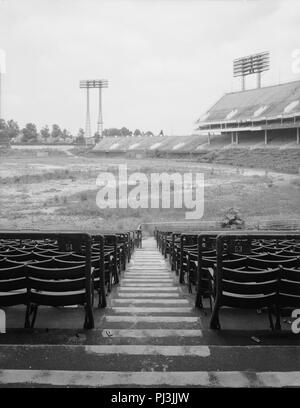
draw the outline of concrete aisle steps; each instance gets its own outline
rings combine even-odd
[[[194,309],[192,299],[184,292],[171,271],[168,264],[157,250],[154,239],[149,238],[143,241],[143,248],[136,250],[119,286],[108,300],[108,307],[103,313],[100,326],[95,330],[80,344],[40,344],[0,345],[0,385],[22,386],[57,386],[126,387],[130,386],[153,387],[165,386],[200,387],[251,387],[300,386],[299,346],[253,345],[223,344],[206,333],[201,324],[200,313]]]

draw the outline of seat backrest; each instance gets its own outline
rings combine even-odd
[[[86,272],[85,265],[78,265],[66,268],[57,268],[43,267],[32,265],[27,265],[28,281],[28,285],[30,292],[30,301],[41,305],[56,306],[60,306],[78,304],[84,304],[86,300]]]
[[[228,259],[223,259],[222,265],[227,268],[236,269],[244,268],[248,266],[248,258],[246,257],[242,257],[234,259],[226,260]]]
[[[21,254],[9,255],[8,253],[5,257],[5,259],[12,261],[21,262],[31,261],[34,260],[34,253],[32,252],[25,252]]]
[[[281,257],[277,257],[277,259],[273,258],[273,259],[260,258],[252,257],[252,256],[248,258],[248,264],[249,266],[262,269],[267,268],[275,268],[280,266],[281,265],[288,268],[291,268],[300,266],[300,258],[294,257],[296,258],[288,258],[286,259]]]
[[[30,251],[22,249],[14,248],[10,247],[5,250],[3,249],[1,250],[0,248],[0,256],[3,257],[12,256],[25,255]]]
[[[281,272],[279,288],[279,302],[280,306],[300,307],[300,269],[296,269],[282,268]]]
[[[15,266],[19,266],[24,264],[23,262],[19,262],[10,260],[6,258],[1,258],[0,261],[0,270],[3,269],[10,268]]]
[[[25,304],[27,300],[27,285],[26,270],[24,264],[16,264],[13,266],[8,262],[1,262],[0,269],[0,306],[12,306],[21,304]]]
[[[280,271],[280,268],[256,271],[257,270],[240,270],[223,267],[222,269],[218,268],[217,270],[217,274],[221,274],[220,280],[217,275],[217,290],[221,295],[223,305],[239,308],[258,308],[275,304],[277,299],[278,284]]]

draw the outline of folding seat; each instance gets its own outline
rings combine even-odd
[[[104,249],[105,271],[105,282],[108,286],[108,292],[112,291],[111,290],[112,284],[117,284],[119,283],[119,279],[120,267],[118,261],[117,249],[110,246],[105,246]]]
[[[197,245],[196,251],[194,248],[191,250],[189,249],[185,252],[187,253],[186,260],[187,258],[186,272],[185,269],[185,261],[183,264],[184,269],[184,273],[187,277],[188,288],[190,293],[192,293],[192,285],[197,285],[198,289],[201,287],[201,292],[203,296],[208,296],[210,300],[210,288],[209,281],[211,278],[209,268],[213,268],[216,263],[216,250],[204,251],[201,252],[201,258],[199,266],[199,273],[198,270],[199,254]],[[198,272],[200,277],[200,285],[198,285]],[[196,307],[202,307],[202,299],[199,305]],[[224,257],[226,256],[224,253]]]
[[[160,233],[159,249],[166,259],[168,255],[168,253],[169,255],[171,250],[172,234],[174,232],[166,231],[165,231]]]
[[[282,251],[283,252],[265,254],[259,259],[270,261],[276,261],[281,262],[279,261],[291,260],[298,256],[295,254],[287,254]]]
[[[71,255],[78,255],[85,256],[82,254],[76,254],[72,251],[62,251],[58,249],[55,250],[51,249],[45,249],[41,251],[36,252],[38,253],[38,254],[51,257],[60,257],[66,255],[64,256]]]
[[[188,272],[187,265],[187,254],[189,253],[193,253],[193,251],[196,255],[198,252],[198,246],[197,242],[198,236],[197,234],[181,234],[180,239],[180,258],[179,277],[179,281],[180,283],[184,283],[185,274]]]
[[[252,254],[256,255],[257,253],[257,255],[262,254],[266,254],[268,253],[268,249],[267,249],[264,247],[258,246],[260,247],[252,247]]]
[[[270,254],[275,253],[273,254],[280,253],[282,250],[287,249],[288,249],[288,246],[285,247],[281,246],[273,246],[275,247],[269,246],[271,247],[267,247],[266,252]]]
[[[39,252],[40,250],[37,245],[22,245],[21,249],[22,251],[31,252]]]
[[[217,261],[216,258],[205,258],[203,257],[200,262],[199,269],[199,278],[197,294],[196,301],[196,307],[203,308],[202,301],[202,297],[204,296],[209,298],[210,304],[212,308],[212,298],[216,296],[215,291],[215,286],[212,284],[215,279],[215,275],[216,265]],[[227,259],[227,254],[223,254],[223,263],[224,267],[238,270],[242,270],[247,268],[248,262],[248,257],[241,257],[233,259]]]
[[[58,245],[53,243],[54,244],[48,243],[38,243],[36,246],[38,249],[43,251],[46,250],[51,250],[58,251],[59,249]]]
[[[130,240],[129,235],[128,233],[118,233],[117,235],[116,233],[117,247],[118,247],[120,251],[121,263],[122,270],[125,270],[126,266],[126,263],[130,260],[129,241]]]
[[[24,262],[19,262],[7,259],[8,258],[1,258],[0,261],[0,270],[3,269],[10,268],[16,266],[24,265]]]
[[[4,239],[0,240],[0,248],[4,248],[8,247],[6,248],[18,247],[19,245],[19,241],[7,239],[3,240]]]
[[[104,254],[105,258],[108,262],[106,263],[107,267],[105,270],[105,280],[108,284],[111,289],[111,283],[118,284],[119,282],[119,276],[121,272],[120,254],[118,250],[117,239],[116,235],[112,234],[104,234]]]
[[[279,241],[277,246],[280,247],[291,247],[295,246],[295,240],[281,240]]]
[[[195,307],[199,308],[203,308],[203,297],[208,297],[212,307],[211,296],[212,298],[212,288],[210,282],[212,278],[210,270],[211,271],[216,263],[216,246],[215,244],[216,238],[219,232],[213,231],[198,235],[197,240],[198,256],[196,261],[197,269],[197,275],[196,280],[197,290],[195,302]]]
[[[180,264],[180,234],[173,234],[172,242],[171,255],[170,253],[171,261],[170,259],[171,265],[171,269],[174,270],[175,270],[177,276],[179,274]]]
[[[190,280],[191,264],[190,260],[196,261],[198,256],[198,251],[192,248],[192,249],[184,247],[182,248],[181,246],[180,251],[180,261],[179,276],[179,280],[180,284],[185,282],[185,278],[186,276],[189,282]]]
[[[300,258],[297,257],[284,259],[282,257],[278,257],[275,260],[273,255],[273,259],[261,258],[256,258],[252,256],[248,258],[248,265],[255,268],[265,269],[272,268],[276,268],[280,266],[280,265],[284,267],[291,268],[300,266]]]
[[[83,305],[85,309],[85,329],[94,327],[92,303],[93,299],[91,262],[93,263],[91,256],[91,235],[79,233],[32,232],[16,232],[6,231],[1,234],[5,239],[5,244],[0,248],[5,252],[4,257],[0,255],[0,306],[7,306],[21,304],[26,304],[25,327],[33,327],[39,305],[57,306],[78,305]],[[53,255],[70,256],[70,252],[61,252],[57,244],[59,241],[72,245],[75,241],[79,246],[84,244],[85,248],[84,256],[76,257],[77,262],[61,262]],[[40,252],[39,245],[46,245],[43,249],[44,257]],[[13,242],[15,245],[6,245]]]
[[[44,254],[43,252],[33,252],[33,260],[36,262],[41,262],[46,261],[57,258],[53,255]]]
[[[216,250],[209,250],[205,251],[206,250],[202,251],[202,256],[206,258],[215,258],[216,260]]]
[[[32,252],[24,252],[22,253],[17,254],[13,255],[7,254],[6,253],[5,258],[8,260],[19,262],[25,262],[34,260],[34,253]]]
[[[297,252],[294,248],[296,247],[293,247],[287,250],[288,249],[283,250],[280,254],[277,255],[292,257],[300,257],[300,248]]]
[[[214,283],[216,285],[215,290],[216,296],[210,323],[212,329],[221,329],[219,314],[220,309],[224,306],[233,308],[250,309],[259,309],[264,307],[268,308],[270,324],[272,331],[274,328],[271,312],[272,308],[276,305],[280,268],[258,270],[244,270],[232,269],[225,267],[219,263],[217,267]]]
[[[27,286],[26,269],[24,264],[17,264],[10,261],[5,260],[0,262],[0,307],[4,307],[22,305],[28,305],[28,297]],[[29,323],[27,311],[26,313],[24,326],[25,328],[29,327]]]
[[[294,239],[284,239],[289,236],[284,233],[280,233],[269,239],[259,239],[259,235],[263,236],[263,234],[248,234],[235,235],[231,234],[217,237],[217,265],[212,282],[215,288],[215,299],[213,311],[210,324],[212,329],[216,329],[220,328],[219,316],[219,309],[224,306],[228,307],[257,309],[266,308],[268,309],[271,328],[274,329],[272,318],[272,311],[276,310],[280,310],[280,302],[283,308],[290,303],[295,305],[299,305],[298,301],[300,296],[298,276],[296,271],[300,270],[300,258],[296,256],[288,254],[286,250]],[[246,257],[246,266],[241,268],[230,265],[227,260],[222,259],[222,254],[226,248],[237,246],[241,243],[247,241],[251,243],[251,250]],[[253,250],[260,247],[265,251],[260,254],[253,254]],[[279,312],[277,314],[276,328],[280,327]],[[286,275],[282,274],[284,270]],[[264,235],[271,234],[269,232]],[[268,251],[271,246],[273,248]]]
[[[127,241],[128,249],[128,262],[130,262],[131,258],[132,255],[135,247],[135,232],[133,231],[129,231],[127,232],[128,242]]]
[[[0,252],[0,256],[4,257],[13,256],[22,255],[26,254],[31,251],[27,251],[22,249],[17,248],[7,247],[7,249],[5,250],[1,250]]]
[[[170,250],[169,257],[169,261],[171,268],[171,270],[175,270],[177,274],[177,256],[179,255],[178,251],[180,247],[180,235],[182,234],[174,232],[176,233],[172,233],[171,237]]]
[[[106,291],[105,296],[107,296],[107,294],[111,292],[112,288],[112,286],[115,282],[113,276],[113,262],[109,253],[104,254],[104,260],[100,263],[98,262],[97,266],[94,267],[93,273],[94,287],[98,292],[99,298],[99,302],[98,307],[105,307],[106,303],[106,302],[103,298],[102,300],[101,287],[101,268],[104,268],[104,286],[106,286]]]
[[[166,259],[171,252],[171,247],[172,237],[169,233],[168,235],[165,235],[164,241],[163,254]]]
[[[244,268],[248,266],[248,257],[246,256],[241,256],[240,254],[240,258],[232,259],[223,259],[222,264],[225,266],[223,267],[234,269],[240,269]]]
[[[61,253],[54,258],[59,259],[63,261],[79,262],[83,262],[85,261],[85,257],[86,256],[73,253]],[[42,255],[41,253],[40,255]]]
[[[279,285],[278,293],[277,308],[277,312],[276,329],[281,329],[280,318],[281,314],[285,308],[291,308],[293,309],[300,308],[300,269],[292,269],[284,267],[281,268]]]
[[[93,291],[92,284],[87,286],[87,273],[85,265],[78,265],[65,268],[54,268],[52,263],[49,267],[43,264],[43,267],[31,264],[26,265],[28,280],[28,286],[30,289],[30,314],[34,314],[29,326],[34,327],[38,309],[39,306],[58,306],[83,305],[85,309],[85,315],[84,328],[90,328],[93,326],[92,295]]]

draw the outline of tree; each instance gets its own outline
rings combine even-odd
[[[45,126],[40,130],[40,134],[44,142],[46,143],[47,139],[50,138],[50,133],[49,128],[47,125]]]
[[[29,124],[26,124],[25,128],[22,129],[22,141],[26,143],[34,143],[37,141],[38,135],[37,129],[35,124],[31,123],[27,123]]]
[[[7,145],[9,144],[9,140],[7,132],[7,126],[4,120],[2,119],[0,119],[0,145]]]
[[[121,131],[119,129],[115,128],[110,128],[108,129],[104,129],[103,132],[103,136],[110,137],[119,136],[121,135]]]
[[[85,136],[84,138],[85,133],[83,129],[81,128],[80,128],[76,137],[76,143],[80,144],[84,144],[85,142]]]
[[[104,129],[103,132],[103,136],[107,137],[124,136],[132,136],[132,133],[128,128],[124,127],[120,128],[122,129],[112,128]]]
[[[148,130],[145,134],[145,136],[154,136],[153,132],[149,131]]]
[[[71,136],[70,133],[67,129],[63,129],[62,134],[61,136],[64,141],[68,138],[72,137]]]
[[[0,119],[0,131],[6,130],[7,126],[6,123],[3,119]]]
[[[138,129],[137,128],[134,132],[134,136],[141,136],[142,134],[142,132]]]
[[[57,139],[61,138],[62,136],[62,132],[59,126],[60,125],[54,124],[52,126],[51,136],[54,140]]]
[[[101,138],[99,133],[97,131],[94,135],[94,139],[96,144],[99,143]]]
[[[17,137],[19,135],[20,131],[19,126],[17,122],[11,119],[12,120],[7,121],[7,128],[6,126],[7,133],[9,140],[10,140]]]
[[[130,136],[130,130],[125,127],[122,127],[120,130],[121,136]]]

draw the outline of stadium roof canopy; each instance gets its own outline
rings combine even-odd
[[[300,117],[300,81],[294,81],[288,83],[226,94],[211,108],[197,122],[200,131],[220,131],[224,132],[257,130],[269,128],[271,129],[293,127],[299,127]]]

